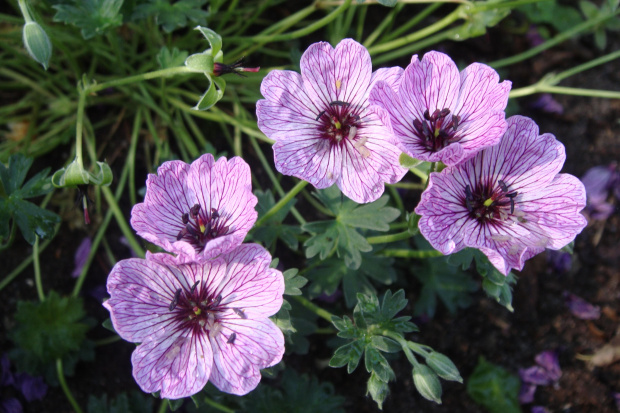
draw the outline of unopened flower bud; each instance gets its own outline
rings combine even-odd
[[[413,368],[413,376],[414,384],[420,394],[425,398],[438,404],[441,404],[442,389],[438,377],[432,369],[425,365],[419,364]]]
[[[24,44],[29,53],[32,58],[43,66],[47,71],[52,52],[52,45],[48,36],[42,27],[36,21],[29,21],[24,25],[23,32],[23,38]]]
[[[452,381],[456,381],[462,383],[463,380],[453,362],[446,356],[440,353],[436,352],[432,352],[426,359],[427,365],[440,377],[446,380]]]

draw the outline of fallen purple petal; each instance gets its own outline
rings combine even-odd
[[[87,260],[91,250],[92,244],[90,238],[86,237],[82,241],[78,247],[74,256],[74,269],[71,275],[74,278],[78,278]]]
[[[574,294],[565,291],[564,295],[565,301],[568,307],[572,314],[581,319],[588,320],[594,320],[600,318],[601,313],[600,311],[600,307],[594,305],[588,302],[582,298]]]
[[[22,413],[23,409],[21,403],[15,398],[6,398],[8,399],[0,400],[0,412],[5,413]]]
[[[519,375],[521,379],[524,383],[539,385],[547,385],[551,383],[551,381],[546,371],[543,367],[539,366],[533,366],[526,369],[519,369]]]
[[[556,351],[545,351],[538,354],[535,358],[536,363],[546,371],[547,376],[551,382],[557,382],[561,378],[562,372],[559,363]]]
[[[10,361],[7,355],[4,353],[0,359],[1,370],[0,381],[0,386],[6,386],[14,384],[14,379],[13,375],[10,370]]]
[[[542,406],[533,406],[531,410],[531,413],[549,413],[549,410],[546,408]]]
[[[553,98],[551,94],[545,93],[540,95],[538,99],[530,105],[531,108],[540,110],[547,113],[552,113],[560,115],[564,112],[563,106]]]
[[[534,384],[526,383],[522,383],[522,384],[518,397],[519,403],[524,404],[532,403],[534,401],[534,397],[537,386]]]
[[[551,271],[558,274],[562,274],[567,273],[571,269],[572,265],[572,256],[570,253],[557,250],[547,250],[546,252],[547,262]]]
[[[28,402],[42,399],[46,395],[48,387],[41,376],[33,377],[26,373],[20,373],[16,375],[14,387],[20,391]]]

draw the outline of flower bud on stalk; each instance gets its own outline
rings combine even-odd
[[[35,21],[31,20],[24,25],[23,32],[23,42],[28,52],[32,58],[43,66],[46,71],[49,65],[49,61],[52,53],[52,46],[49,37],[41,26]]]

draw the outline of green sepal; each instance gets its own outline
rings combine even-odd
[[[89,173],[89,183],[98,186],[108,186],[112,183],[113,175],[111,169],[107,163],[103,162],[96,162],[98,170],[96,173]]]
[[[208,28],[200,26],[198,26],[194,29],[200,31],[210,44],[211,48],[212,54],[216,56],[221,51],[222,47],[222,37],[214,31]]]
[[[114,178],[110,167],[104,162],[96,162],[96,172],[90,173],[83,168],[83,166],[78,163],[76,159],[65,168],[62,168],[54,173],[52,177],[52,184],[56,187],[75,187],[81,185],[86,185],[90,184],[98,186],[109,186]]]
[[[399,157],[399,164],[405,168],[409,169],[414,167],[422,163],[424,161],[416,159],[403,152]]]
[[[191,109],[198,110],[208,110],[220,100],[223,96],[226,84],[222,78],[212,78],[207,75],[207,76],[211,82],[208,89],[201,97],[196,105]]]
[[[185,65],[189,68],[198,72],[213,73],[214,67],[214,60],[210,50],[205,52],[193,54],[188,57],[185,61]]]

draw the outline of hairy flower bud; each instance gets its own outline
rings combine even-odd
[[[24,25],[23,32],[23,42],[31,57],[43,66],[47,70],[52,53],[52,45],[48,36],[42,27],[36,21],[29,21]]]

